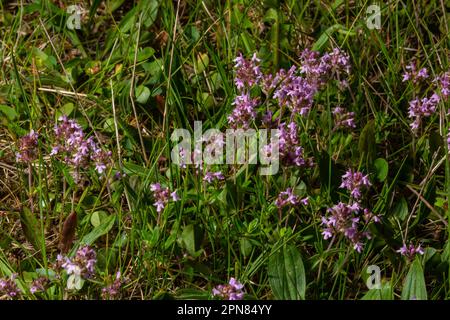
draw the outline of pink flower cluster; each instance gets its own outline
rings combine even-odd
[[[351,197],[355,199],[356,200],[360,198],[361,196],[361,188],[366,187],[370,187],[371,185],[370,181],[369,180],[368,175],[364,175],[360,172],[356,172],[351,169],[349,169],[342,177],[342,182],[340,186],[340,188],[344,188],[351,192],[350,193]]]
[[[60,253],[57,257],[57,265],[65,269],[68,275],[72,274],[86,278],[90,278],[95,274],[96,254],[94,250],[88,246],[84,246],[77,250],[75,257],[72,259],[66,256],[62,256]]]
[[[117,298],[123,285],[126,281],[125,280],[121,278],[121,274],[119,270],[116,274],[116,275],[115,279],[112,284],[109,285],[102,289],[102,298],[105,299],[113,299]]]
[[[423,118],[432,116],[436,112],[439,102],[448,100],[450,93],[450,72],[447,71],[441,75],[434,78],[432,82],[435,86],[435,90],[430,97],[419,98],[415,98],[409,102],[408,117],[413,120],[410,125],[413,132],[417,132],[422,122]],[[414,62],[405,67],[407,71],[403,74],[403,81],[412,81],[413,84],[417,84],[420,81],[429,78],[428,69],[423,68],[417,71]]]
[[[153,183],[155,184],[151,184],[150,189],[153,193],[153,196],[155,200],[154,206],[155,206],[158,213],[162,212],[169,201],[169,199],[172,199],[172,201],[176,201],[180,200],[179,196],[177,195],[176,191],[170,193],[169,189],[167,188],[162,187],[160,183]]]
[[[213,296],[218,296],[224,299],[229,300],[242,300],[245,294],[243,290],[244,286],[238,281],[234,278],[231,278],[228,284],[215,286],[212,291]]]
[[[354,248],[358,253],[362,252],[364,239],[370,239],[371,235],[369,231],[364,231],[365,227],[371,222],[377,223],[381,221],[378,216],[373,214],[370,210],[362,208],[358,201],[361,197],[361,188],[370,186],[371,184],[367,175],[365,176],[360,172],[354,172],[350,168],[342,178],[342,183],[340,187],[349,190],[351,195],[350,204],[341,202],[327,210],[328,216],[322,218],[322,224],[324,227],[322,234],[325,240],[335,236],[342,235],[350,241]],[[359,214],[363,211],[363,215]]]
[[[76,121],[63,116],[59,119],[60,123],[57,124],[54,129],[56,143],[53,148],[50,154],[52,156],[61,156],[66,163],[72,166],[77,170],[85,167],[92,163],[93,163],[97,172],[101,174],[106,170],[106,166],[111,156],[111,151],[105,151],[98,147],[92,136],[88,138],[86,138],[82,128]]]
[[[29,163],[33,161],[37,158],[38,134],[32,129],[28,134],[20,138],[18,145],[18,152],[16,152],[16,159],[18,162]]]
[[[422,68],[418,71],[415,63],[411,62],[410,64],[405,67],[406,70],[403,76],[402,82],[408,81],[412,81],[414,84],[429,77],[428,71],[426,68]]]
[[[215,181],[220,181],[225,179],[225,178],[221,171],[215,172],[211,172],[209,171],[205,173],[203,180],[207,182],[208,183],[212,183]]]
[[[424,251],[420,244],[418,246],[414,246],[411,242],[408,247],[405,243],[404,243],[402,247],[399,250],[395,251],[406,257],[410,260],[413,260],[416,254],[424,255]]]
[[[342,107],[335,107],[332,111],[332,113],[334,117],[335,128],[337,129],[342,128],[355,128],[356,126],[354,119],[355,114],[353,113],[355,112],[348,112]]]
[[[288,206],[295,206],[300,204],[304,205],[308,205],[308,197],[301,199],[296,195],[294,195],[292,188],[288,188],[284,191],[280,192],[280,193],[275,201],[275,205],[280,209],[283,207]]]
[[[16,274],[12,274],[9,278],[0,278],[0,296],[6,295],[8,298],[12,299],[17,297],[20,295],[21,291],[18,287],[15,281],[17,277],[17,275]]]

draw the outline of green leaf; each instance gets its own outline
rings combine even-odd
[[[20,220],[23,232],[26,238],[33,246],[37,250],[41,250],[43,245],[44,245],[43,241],[43,237],[40,224],[34,213],[30,212],[32,211],[26,207],[23,207],[20,213]]]
[[[388,163],[385,159],[381,158],[379,158],[375,160],[374,165],[376,169],[377,179],[381,182],[383,182],[386,178],[388,174]]]
[[[176,292],[176,296],[178,299],[185,300],[207,300],[210,296],[210,292],[196,289],[187,288],[185,289],[181,289]]]
[[[141,85],[137,87],[136,92],[136,101],[143,104],[147,102],[150,96],[150,89],[142,85]]]
[[[0,112],[4,114],[8,119],[10,121],[14,120],[18,115],[14,108],[10,107],[6,105],[0,105]]]
[[[203,72],[207,67],[209,64],[209,58],[206,52],[201,54],[198,54],[197,59],[197,60],[195,63],[195,71],[197,75],[203,73]]]
[[[381,286],[381,289],[371,289],[360,299],[363,300],[394,300],[394,297],[392,288],[390,284],[386,283]]]
[[[371,164],[374,159],[376,154],[376,144],[375,135],[374,120],[370,120],[363,129],[360,136],[358,145],[360,153],[364,155],[364,156]]]
[[[406,277],[405,283],[402,291],[401,298],[403,300],[427,300],[427,294],[424,273],[419,257],[416,257],[411,265],[408,273]]]
[[[340,24],[336,24],[331,26],[323,32],[319,38],[315,43],[312,48],[312,50],[316,51],[320,51],[325,45],[328,41],[329,39],[335,31],[342,29],[342,30],[346,30],[344,26]]]
[[[191,224],[184,227],[184,228],[181,235],[181,242],[182,246],[186,249],[191,256],[196,257],[200,254],[199,249],[201,240],[203,237],[202,231],[198,225]]]
[[[294,300],[305,299],[306,281],[303,263],[300,253],[294,246],[288,245],[282,247],[279,251],[273,254],[269,259],[268,272],[270,286],[276,299],[287,300]]]
[[[396,217],[402,221],[408,216],[408,205],[406,200],[403,196],[397,203],[395,207],[394,208],[393,213]]]
[[[116,217],[115,215],[111,215],[109,216],[103,220],[101,224],[93,229],[90,233],[86,235],[82,238],[81,242],[87,245],[91,245],[95,240],[104,235],[108,233],[112,228],[114,224]]]
[[[74,108],[74,104],[72,103],[67,103],[57,110],[56,115],[57,119],[61,116],[63,115],[68,116],[73,112]]]
[[[96,227],[100,226],[101,222],[105,220],[108,217],[106,212],[102,211],[96,211],[92,213],[90,220],[91,224],[95,227]]]

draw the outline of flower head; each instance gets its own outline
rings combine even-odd
[[[62,116],[59,120],[60,122],[55,126],[54,131],[56,140],[56,144],[54,145],[50,154],[52,156],[58,156],[62,158],[64,162],[73,167],[75,171],[93,164],[97,172],[102,175],[110,161],[111,155],[111,151],[105,151],[99,148],[92,137],[86,138],[82,128],[75,120],[69,119],[65,116]]]
[[[9,298],[12,299],[17,297],[20,295],[21,291],[18,287],[15,281],[15,280],[17,276],[16,274],[12,274],[9,278],[0,278],[0,296],[5,295]]]
[[[413,260],[416,254],[424,255],[424,251],[420,244],[418,246],[414,246],[411,242],[408,247],[405,243],[404,243],[402,247],[398,250],[395,251],[406,257],[410,260]]]
[[[166,188],[162,187],[160,183],[153,183],[155,184],[151,184],[150,189],[153,192],[153,196],[155,200],[154,205],[155,206],[158,213],[162,212],[169,201],[170,198],[173,201],[177,201],[181,198],[177,195],[176,191],[172,192],[170,192],[168,188]]]
[[[256,111],[255,109],[258,103],[258,99],[251,99],[249,92],[241,95],[237,95],[233,103],[235,107],[230,116],[228,116],[228,121],[231,126],[235,128],[242,127],[246,130],[249,126],[251,121],[256,118]]]
[[[367,187],[371,186],[371,184],[368,178],[368,175],[364,175],[360,172],[355,172],[351,169],[349,169],[342,177],[342,182],[340,186],[342,188],[344,188],[350,191],[351,197],[355,199],[359,199],[361,196],[361,188],[363,187]]]
[[[228,284],[215,286],[212,291],[213,296],[218,296],[228,300],[242,300],[244,295],[244,291],[243,290],[244,286],[238,281],[234,278],[231,278]]]
[[[257,58],[256,53],[254,53],[250,61],[243,57],[241,53],[239,53],[238,57],[234,60],[235,64],[234,68],[235,70],[235,84],[238,90],[242,91],[244,89],[248,89],[259,82],[262,76],[259,65],[260,59]]]
[[[363,239],[370,239],[370,233],[367,231],[361,231],[362,227],[360,218],[358,215],[360,209],[359,204],[355,202],[353,205],[350,205],[340,202],[328,210],[329,215],[326,217],[322,217],[322,224],[324,227],[322,234],[325,240],[335,235],[342,235],[350,241],[356,251],[360,253],[363,248]]]
[[[49,283],[49,279],[46,277],[40,277],[32,281],[30,288],[30,292],[33,294],[40,292],[44,292],[46,289],[47,284]]]
[[[68,275],[72,274],[86,278],[89,278],[93,276],[95,272],[96,257],[96,253],[93,249],[86,245],[77,250],[74,258],[70,258],[66,256],[58,255],[57,260],[57,265],[65,269]]]
[[[207,183],[211,183],[215,181],[217,181],[224,180],[225,178],[222,173],[221,171],[215,172],[209,172],[209,171],[205,173],[203,180],[207,182]]]
[[[412,81],[414,84],[429,77],[427,68],[423,68],[417,71],[415,63],[411,62],[410,64],[405,67],[406,70],[403,76],[402,82],[408,81]]]
[[[34,130],[31,130],[28,134],[20,138],[19,142],[18,143],[18,147],[19,151],[16,154],[16,160],[20,162],[27,163],[34,161],[37,157],[38,135]]]
[[[353,113],[355,112],[346,112],[345,108],[339,107],[335,107],[332,111],[335,121],[335,127],[338,128],[344,128],[346,127],[351,128],[355,128],[356,126],[354,119],[355,114]]]
[[[102,291],[102,298],[111,300],[117,298],[119,296],[121,289],[123,285],[126,281],[126,279],[122,279],[120,271],[119,270],[116,274],[115,280],[109,285],[103,288]]]

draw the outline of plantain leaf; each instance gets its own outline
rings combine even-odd
[[[381,158],[379,158],[375,160],[374,164],[376,171],[376,176],[379,181],[382,182],[385,180],[388,174],[388,163],[385,159]]]
[[[360,152],[368,161],[371,164],[375,158],[376,154],[376,147],[375,132],[374,121],[372,120],[366,124],[361,133],[358,146]]]
[[[268,271],[270,286],[276,299],[285,300],[298,300],[305,299],[306,281],[303,263],[300,253],[294,246],[288,245],[282,247],[280,250],[272,255],[269,260]]]
[[[401,298],[403,300],[427,300],[427,294],[424,273],[419,257],[416,257],[411,265],[408,273],[406,277],[405,283],[402,291]]]
[[[371,289],[360,299],[363,300],[394,300],[394,297],[392,288],[390,284],[386,283],[381,286],[381,289]]]
[[[108,233],[112,228],[114,224],[116,217],[115,215],[111,215],[109,216],[103,220],[101,224],[93,229],[90,233],[86,235],[82,238],[81,242],[87,245],[91,245],[95,240],[104,235]]]
[[[43,241],[43,236],[41,231],[41,227],[35,215],[27,207],[23,207],[20,213],[20,220],[23,232],[26,238],[33,246],[37,250],[41,250],[44,244]]]
[[[397,203],[393,210],[393,214],[402,221],[407,217],[408,213],[408,204],[405,198],[406,197],[402,197]]]

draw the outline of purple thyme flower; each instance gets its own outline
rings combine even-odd
[[[221,171],[215,172],[208,172],[210,171],[206,172],[204,178],[202,179],[208,183],[211,183],[215,181],[225,180],[223,179],[225,179]]]
[[[18,287],[15,281],[16,277],[17,279],[17,274],[12,274],[9,279],[7,278],[0,278],[0,296],[7,295],[5,296],[11,299],[12,299],[20,295],[21,291]]]
[[[340,188],[344,188],[350,191],[351,197],[355,199],[359,199],[361,196],[361,187],[367,187],[371,186],[371,184],[368,178],[368,174],[364,176],[361,172],[355,172],[351,169],[349,169],[342,177],[342,182],[340,186]]]
[[[409,104],[408,117],[415,119],[410,125],[413,131],[415,131],[419,128],[422,118],[431,116],[436,110],[438,104],[440,100],[440,96],[435,93],[429,98],[426,97],[420,100],[416,99],[412,100]]]
[[[404,243],[402,247],[398,250],[395,251],[397,252],[411,260],[413,260],[416,254],[424,255],[424,250],[422,249],[420,243],[416,248],[410,241],[410,245],[408,246]]]
[[[332,111],[335,121],[335,128],[342,128],[346,127],[351,128],[355,128],[356,126],[355,122],[354,121],[354,116],[355,116],[354,112],[346,112],[345,108],[339,107],[335,107]]]
[[[19,151],[16,154],[16,159],[18,162],[29,163],[33,161],[37,158],[38,135],[34,130],[31,130],[28,134],[20,138],[19,142],[18,143],[18,147]]]
[[[296,71],[296,67],[292,66],[284,77],[276,75],[283,79],[274,92],[273,98],[277,100],[280,107],[286,106],[294,113],[298,113],[303,116],[307,116],[312,107],[314,95],[317,93],[317,87],[308,82],[305,78],[295,75]]]
[[[238,281],[234,278],[231,278],[228,284],[215,286],[212,291],[213,296],[218,296],[224,299],[229,300],[242,300],[244,295],[244,291],[243,290],[244,286]]]
[[[359,204],[355,202],[353,205],[350,205],[339,202],[338,204],[327,210],[330,215],[327,217],[322,217],[322,223],[324,227],[322,234],[325,240],[337,235],[342,235],[352,243],[354,249],[359,253],[363,250],[363,239],[370,239],[370,233],[367,231],[360,231],[360,217],[357,216],[360,209]]]
[[[308,197],[300,199],[301,198],[293,194],[293,192],[292,188],[288,188],[284,191],[280,192],[280,193],[275,201],[275,205],[279,208],[281,208],[288,205],[294,206],[300,204],[304,205],[308,205],[309,202]]]
[[[372,221],[376,223],[382,222],[379,216],[371,212],[369,209],[365,208],[363,212],[364,212],[364,220],[366,224],[370,223]]]
[[[155,201],[154,206],[155,206],[158,213],[162,212],[169,201],[170,198],[173,201],[178,201],[181,199],[180,198],[175,191],[171,193],[170,192],[168,188],[163,188],[160,183],[153,183],[155,184],[151,184],[150,189],[153,193],[153,194]]]
[[[126,279],[121,279],[121,275],[120,271],[118,271],[115,278],[114,282],[102,289],[102,298],[111,300],[117,298],[119,295],[123,284],[126,283]]]
[[[450,95],[450,71],[448,71],[446,72],[440,76],[436,77],[433,81],[440,89],[441,93],[445,100],[447,100]]]
[[[312,51],[308,49],[303,50],[300,56],[301,65],[300,72],[305,75],[307,81],[315,87],[320,88],[333,76],[340,80],[345,87],[346,82],[344,78],[341,79],[343,73],[348,75],[350,72],[350,67],[349,56],[344,52],[338,48],[334,48],[332,52],[326,53],[320,57],[320,53],[316,51]]]
[[[403,76],[402,82],[408,81],[412,81],[414,84],[429,77],[427,68],[423,68],[418,71],[417,71],[415,63],[411,62],[410,64],[405,67],[406,70]]]
[[[279,153],[281,161],[287,166],[297,166],[299,167],[311,165],[311,159],[304,159],[303,149],[300,145],[298,137],[298,130],[297,126],[295,122],[288,123],[290,124],[281,123],[278,128],[278,141]]]
[[[37,293],[38,292],[44,292],[46,289],[47,284],[49,283],[49,279],[46,277],[40,277],[32,281],[30,288],[30,292],[33,294]]]
[[[262,76],[259,65],[260,59],[257,58],[256,53],[254,53],[251,60],[247,60],[243,57],[241,53],[239,53],[238,57],[234,60],[235,64],[234,68],[236,73],[235,78],[235,84],[238,90],[241,91],[244,89],[249,89],[256,84],[258,84]]]
[[[296,205],[300,203],[299,197],[293,194],[292,188],[288,188],[284,191],[280,192],[275,202],[275,205],[279,208],[281,208],[287,205]]]
[[[86,245],[77,250],[75,257],[72,259],[66,256],[58,255],[57,260],[57,265],[59,265],[64,269],[65,269],[68,275],[72,274],[86,278],[86,279],[91,277],[95,274],[96,254],[93,249]]]
[[[87,166],[92,162],[94,165],[97,172],[101,174],[105,171],[107,163],[109,162],[112,154],[110,151],[105,151],[99,148],[92,137],[86,138],[81,126],[74,120],[69,119],[65,116],[63,116],[59,119],[60,123],[55,126],[54,131],[56,140],[56,144],[53,147],[50,156],[61,156],[64,162],[72,166],[77,170]]]
[[[255,119],[256,115],[255,107],[258,105],[258,98],[252,99],[249,93],[246,93],[241,95],[237,95],[233,103],[235,107],[230,116],[228,116],[228,121],[231,126],[235,128],[241,126],[246,130],[249,126],[251,121]]]

